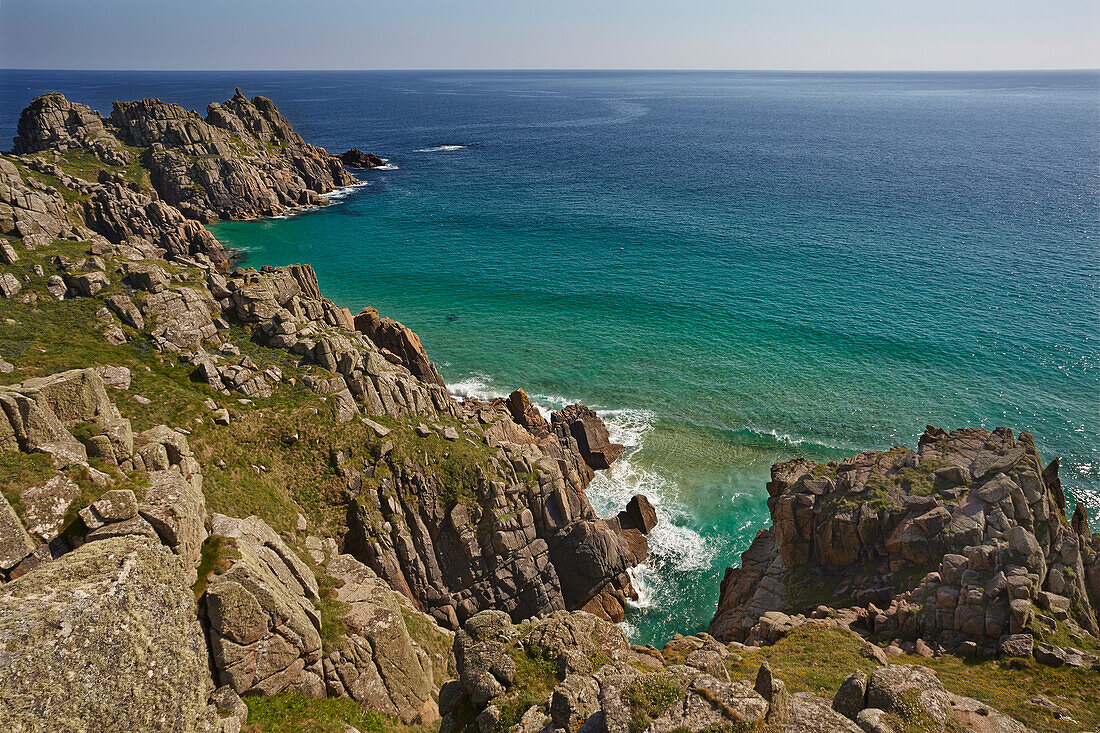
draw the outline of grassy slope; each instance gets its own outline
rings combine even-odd
[[[935,659],[912,656],[892,657],[891,663],[917,664],[933,669],[947,689],[957,694],[977,699],[1015,718],[1036,731],[1077,731],[1083,728],[1060,721],[1027,701],[1040,693],[1070,711],[1077,722],[1088,731],[1100,727],[1100,673],[1066,668],[1050,668],[1030,660],[1018,660],[1008,663],[993,660],[970,661],[950,655]],[[784,680],[792,692],[807,691],[830,698],[849,674],[857,669],[870,673],[877,664],[860,656],[859,651],[864,642],[857,636],[846,631],[813,629],[802,627],[772,646],[756,652],[741,655],[741,660],[731,664],[731,674],[738,679],[754,680],[761,661],[767,660],[776,676]]]

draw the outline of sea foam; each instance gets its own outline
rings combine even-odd
[[[420,153],[449,152],[464,149],[469,146],[454,144],[445,144],[436,146],[414,150],[415,152]]]
[[[606,408],[592,406],[607,427],[611,441],[625,445],[626,451],[609,469],[598,472],[586,491],[589,500],[598,516],[611,517],[621,511],[635,494],[644,494],[655,508],[659,522],[649,535],[649,555],[644,563],[630,570],[630,576],[639,597],[629,605],[639,610],[651,607],[676,593],[675,577],[677,573],[705,570],[713,564],[717,549],[689,525],[693,514],[677,499],[674,481],[641,466],[637,459],[646,438],[655,428],[657,417],[653,411],[637,408]],[[490,375],[476,373],[449,384],[450,393],[458,398],[490,399],[507,395],[508,391],[494,384]],[[547,420],[551,411],[579,401],[560,395],[532,393],[528,397]],[[639,631],[625,621],[622,626],[630,639]]]

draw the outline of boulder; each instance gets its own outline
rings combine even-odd
[[[850,719],[855,720],[860,711],[864,709],[868,678],[866,674],[856,671],[844,680],[833,699],[832,705],[833,709]]]
[[[619,444],[611,443],[607,428],[595,412],[583,405],[571,405],[552,413],[551,422],[556,432],[563,436],[570,436],[575,439],[584,460],[594,470],[606,469],[624,453],[625,447]]]
[[[32,731],[95,730],[169,731],[179,733],[208,730],[207,695],[210,689],[207,650],[179,559],[158,543],[134,536],[89,543],[0,587],[0,658],[5,659],[5,673],[0,676],[0,704],[8,729]]]
[[[396,594],[372,571],[349,555],[340,555],[327,565],[326,573],[338,581],[335,600],[347,606],[340,618],[346,629],[346,637],[323,659],[324,673],[329,693],[354,699],[369,709],[395,716],[407,724],[418,718],[426,723],[439,718],[432,694],[437,688],[434,679],[433,662],[428,653],[411,638],[404,615],[419,616],[418,612],[403,608]],[[435,624],[424,617],[418,622],[432,628]]]
[[[326,695],[321,661],[320,616],[313,602],[318,597],[316,577],[267,524],[254,516],[243,520],[215,514],[212,520],[212,535],[231,541],[233,551],[226,554],[232,565],[226,572],[211,579],[202,599],[209,621],[209,635],[217,683],[231,687],[238,694],[275,694],[289,689],[317,699]]]
[[[932,670],[915,665],[892,664],[873,670],[867,682],[866,707],[880,709],[906,720],[918,717],[926,718],[941,732],[947,724],[950,712],[950,698]]]
[[[14,510],[4,496],[0,493],[0,570],[5,573],[13,568],[34,551],[37,545],[28,533]]]

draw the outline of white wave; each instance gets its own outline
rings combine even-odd
[[[414,152],[421,153],[449,152],[467,148],[468,146],[464,145],[450,144],[446,144],[433,147],[418,149]]]
[[[357,182],[357,183],[336,189],[324,195],[324,197],[331,202],[337,202],[346,198],[358,189],[370,185],[369,182]]]
[[[477,373],[458,381],[448,384],[449,393],[460,401],[469,398],[487,400],[502,396],[491,384],[491,377],[484,374]]]
[[[371,170],[382,171],[388,171],[397,170],[400,168],[396,165],[388,162],[384,164],[385,165],[372,167]]]
[[[762,429],[751,427],[746,427],[744,431],[760,437],[770,437],[781,443],[794,447],[804,445],[816,446],[823,448],[842,450],[849,450],[849,446],[841,445],[799,436],[795,436],[772,429]]]
[[[707,569],[712,565],[716,549],[707,540],[688,525],[692,513],[678,502],[672,480],[639,466],[636,459],[647,435],[655,428],[656,416],[651,411],[634,408],[598,411],[607,426],[612,441],[623,444],[628,451],[607,470],[599,472],[588,488],[588,498],[599,515],[608,517],[619,512],[635,494],[645,494],[657,512],[658,522],[648,537],[649,551],[646,562],[631,570],[631,576],[639,597],[630,604],[635,609],[651,608],[674,589],[676,574]],[[630,639],[637,629],[627,624],[624,629]]]

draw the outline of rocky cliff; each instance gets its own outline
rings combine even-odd
[[[19,667],[0,684],[17,730],[112,729],[110,686],[128,684],[129,666],[112,676],[107,659],[135,655],[134,676],[166,664],[167,651],[195,647],[171,670],[192,697],[173,696],[161,683],[140,693],[126,725],[135,730],[238,730],[243,721],[241,697],[293,693],[307,698],[346,697],[404,724],[438,719],[437,693],[452,668],[449,631],[485,608],[502,609],[516,619],[579,607],[618,621],[634,591],[626,570],[644,560],[655,515],[642,496],[615,518],[597,518],[585,494],[605,429],[596,414],[574,405],[561,420],[571,428],[536,434],[514,419],[505,401],[463,403],[451,396],[415,333],[369,308],[357,317],[323,297],[309,265],[227,271],[230,258],[201,222],[273,214],[326,203],[320,194],[354,182],[340,160],[302,141],[269,100],[238,93],[228,102],[210,105],[205,118],[159,99],[117,104],[108,118],[54,93],[38,98],[22,113],[13,152],[0,158],[0,289],[7,317],[0,335],[0,449],[4,462],[0,526],[0,654]],[[53,674],[64,666],[87,671],[62,705]],[[85,643],[111,608],[121,629]],[[55,625],[78,630],[69,648],[52,636]],[[94,588],[106,589],[103,608],[82,601]],[[152,629],[158,608],[181,621]],[[28,629],[20,616],[42,617],[42,630]]]
[[[852,624],[874,633],[955,650],[965,644],[991,654],[1007,645],[1024,644],[1030,653],[1032,637],[1054,636],[1060,629],[1080,639],[1096,639],[1100,541],[1089,532],[1083,506],[1078,506],[1070,523],[1056,459],[1044,467],[1029,433],[1015,438],[1010,430],[959,429],[950,432],[929,426],[915,451],[903,447],[863,453],[840,462],[817,464],[802,458],[773,466],[768,488],[772,527],[761,531],[742,557],[741,567],[727,570],[711,633],[723,639],[771,638],[790,628],[789,613],[828,614],[839,608]]]

